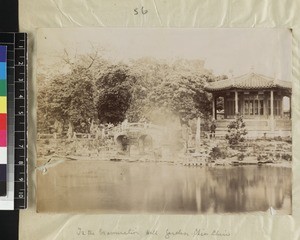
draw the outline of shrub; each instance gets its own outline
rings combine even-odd
[[[221,153],[221,158],[223,159],[227,158],[228,155],[227,152],[223,151]]]
[[[292,161],[292,156],[289,154],[282,154],[282,159],[286,160],[287,161]]]
[[[228,128],[228,133],[225,138],[227,139],[230,147],[233,148],[241,142],[244,142],[245,139],[244,136],[247,135],[247,131],[245,127],[245,121],[244,123],[243,118],[241,115],[237,115],[235,121],[229,122],[231,123],[227,126]]]
[[[282,137],[280,136],[275,136],[274,139],[276,141],[282,141]]]
[[[219,158],[222,157],[222,153],[219,147],[213,147],[210,153],[209,154],[212,159],[214,159],[214,160]]]
[[[288,143],[292,143],[292,138],[290,137],[288,137],[284,140]]]
[[[245,156],[242,152],[241,154],[238,155],[238,161],[243,161]]]

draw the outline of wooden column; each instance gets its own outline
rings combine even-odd
[[[271,90],[270,95],[270,109],[271,107],[270,111],[271,109],[271,115],[270,113],[271,118],[274,118],[274,99],[273,90]]]
[[[215,97],[213,93],[212,98],[212,102],[213,106],[212,111],[212,116],[215,121],[216,118],[216,110],[215,101]]]
[[[264,93],[263,104],[263,109],[264,117],[267,118],[269,113],[268,112],[268,94]]]
[[[242,93],[239,98],[240,103],[239,106],[239,113],[242,115],[244,115],[245,111],[244,100],[244,96]]]
[[[224,119],[227,119],[227,106],[226,108],[227,99],[225,95],[224,97],[224,103],[223,107],[224,113]]]
[[[290,94],[289,99],[290,105],[289,103],[290,107],[289,105],[290,115],[290,120],[292,117],[292,94],[291,96]]]
[[[239,92],[235,91],[235,114],[238,114],[239,113],[238,104],[238,93]]]
[[[270,117],[270,121],[271,131],[274,131],[274,94],[272,89],[270,92],[270,106],[271,110],[270,108],[271,112]]]
[[[283,101],[284,97],[282,95],[281,100],[281,107],[280,105],[281,109],[281,118],[285,117],[284,116],[284,113],[283,108],[284,104]]]

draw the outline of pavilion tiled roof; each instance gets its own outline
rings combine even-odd
[[[250,73],[241,76],[229,79],[222,80],[210,83],[206,86],[205,87],[206,90],[210,92],[225,90],[236,89],[243,89],[247,90],[256,89],[268,89],[275,88],[290,89],[291,91],[292,86],[291,82],[279,80],[272,78],[259,74],[254,73]]]

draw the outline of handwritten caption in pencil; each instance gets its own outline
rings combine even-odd
[[[90,229],[78,227],[76,233],[76,235],[81,237],[86,236],[84,237],[95,236],[120,236],[118,237],[125,236],[147,236],[151,235],[166,239],[176,239],[177,236],[183,237],[187,237],[187,239],[191,237],[207,237],[209,236],[222,237],[226,238],[231,236],[230,232],[226,230],[217,230],[219,229],[209,230],[201,229],[196,228],[190,231],[188,231],[181,229],[176,229],[171,230],[167,228],[164,230],[158,230],[154,229],[151,230],[139,231],[133,228],[126,229],[121,231],[117,230],[112,231],[110,230],[106,230],[101,228],[97,229]]]

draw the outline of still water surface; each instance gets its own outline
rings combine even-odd
[[[271,206],[280,213],[291,214],[291,168],[266,166],[220,167],[188,167],[172,164],[109,162],[85,161],[67,161],[49,169],[46,175],[38,174],[38,211],[50,211],[54,212],[67,211],[90,211],[135,213],[139,212],[196,214],[207,213],[235,213],[259,211],[267,211]]]

